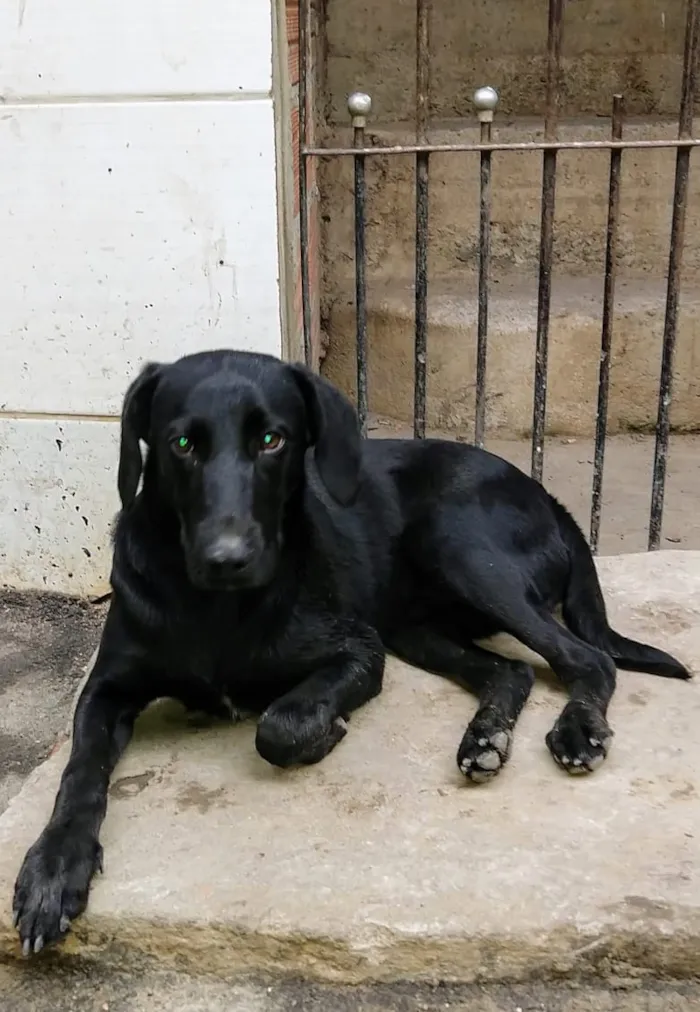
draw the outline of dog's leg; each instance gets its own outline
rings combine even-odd
[[[607,709],[615,688],[616,678],[615,664],[607,653],[582,641],[548,614],[532,606],[528,600],[528,588],[519,569],[507,555],[492,553],[465,560],[464,569],[460,569],[458,557],[446,562],[445,577],[454,591],[547,661],[569,691],[570,700],[546,738],[547,745],[556,762],[572,773],[591,772],[604,761],[613,733],[606,720]]]
[[[327,755],[347,733],[346,722],[351,712],[368,702],[381,691],[385,657],[384,648],[374,630],[360,627],[342,638],[343,646],[332,659],[326,657],[318,662],[314,673],[268,707],[259,719],[256,736],[256,747],[260,755],[272,764],[281,767],[317,763]]]
[[[510,615],[508,630],[526,645],[546,659],[568,690],[570,699],[546,738],[547,745],[556,762],[570,773],[582,773],[594,771],[606,758],[613,734],[606,718],[609,704],[615,689],[616,671],[612,657],[600,650],[585,644],[548,615],[541,615],[533,610],[520,615]]]
[[[102,849],[99,842],[99,832],[105,813],[110,775],[130,737],[136,715],[159,694],[147,692],[148,672],[141,672],[141,679],[128,662],[108,656],[102,648],[94,668],[83,690],[75,712],[71,754],[63,774],[52,814],[46,827],[26,855],[15,885],[13,909],[25,956],[40,951],[44,945],[54,941],[67,931],[71,921],[85,909],[91,880],[95,872],[102,867]]]
[[[388,645],[392,652],[413,665],[451,678],[475,692],[479,700],[478,710],[467,728],[457,753],[457,763],[462,773],[473,782],[483,782],[496,776],[510,756],[515,724],[530,693],[534,680],[534,673],[530,665],[516,660],[507,659],[474,645],[459,645],[431,627],[418,626],[400,630],[389,638]]]

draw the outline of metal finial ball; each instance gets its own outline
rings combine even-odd
[[[347,104],[348,110],[353,117],[366,117],[370,114],[372,106],[372,101],[370,95],[362,92],[354,92],[348,98]]]
[[[485,86],[476,90],[473,97],[473,101],[477,111],[491,112],[495,110],[497,106],[499,98],[498,93],[493,87]]]

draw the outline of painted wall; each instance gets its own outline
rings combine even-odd
[[[105,590],[109,567],[109,530],[116,508],[116,450],[120,404],[125,387],[144,361],[223,345],[281,353],[275,126],[272,96],[272,10],[268,0],[210,0],[205,6],[190,0],[90,0],[18,0],[0,5],[0,555],[0,584],[17,588],[41,588],[83,595]]]

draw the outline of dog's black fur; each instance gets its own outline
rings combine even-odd
[[[101,864],[99,837],[110,777],[140,712],[157,697],[174,696],[191,708],[221,714],[249,710],[260,714],[255,745],[263,759],[282,767],[319,761],[343,738],[350,713],[381,692],[385,648],[413,664],[453,678],[477,692],[479,707],[458,749],[458,767],[473,781],[493,776],[508,758],[515,723],[534,682],[531,666],[484,651],[474,642],[504,630],[544,657],[569,690],[570,699],[546,739],[554,760],[570,771],[590,771],[604,759],[612,733],[605,716],[615,685],[615,666],[686,679],[687,669],[666,653],[622,637],[609,627],[594,564],[583,536],[569,514],[540,485],[503,460],[476,448],[443,441],[361,440],[355,411],[339,391],[304,368],[261,355],[221,351],[191,355],[171,365],[149,365],[128,389],[123,409],[119,480],[122,508],[114,537],[113,596],[97,660],[76,709],[72,749],[49,823],[27,854],[15,887],[14,909],[25,953],[58,939],[87,903],[90,880]],[[140,441],[148,444],[142,491],[137,494],[143,468]],[[565,627],[551,613],[561,604]]]

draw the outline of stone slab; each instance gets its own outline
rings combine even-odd
[[[543,741],[565,697],[545,673],[521,719],[511,763],[496,781],[476,788],[464,782],[455,766],[455,750],[475,706],[473,699],[446,681],[391,661],[383,695],[352,718],[349,736],[322,764],[286,773],[265,765],[253,748],[254,726],[194,728],[173,703],[152,707],[114,777],[104,832],[106,873],[95,882],[88,911],[64,946],[65,953],[123,965],[154,957],[164,968],[234,977],[250,973],[287,974],[322,981],[509,981],[551,977],[692,976],[700,975],[700,782],[700,696],[697,685],[622,672],[610,716],[617,735],[608,761],[592,778],[572,779],[554,767]],[[665,552],[599,560],[612,618],[621,631],[646,638],[676,653],[692,667],[700,662],[700,552]],[[11,888],[21,857],[47,818],[66,755],[65,747],[35,772],[0,820],[0,959],[19,954],[10,919]]]

